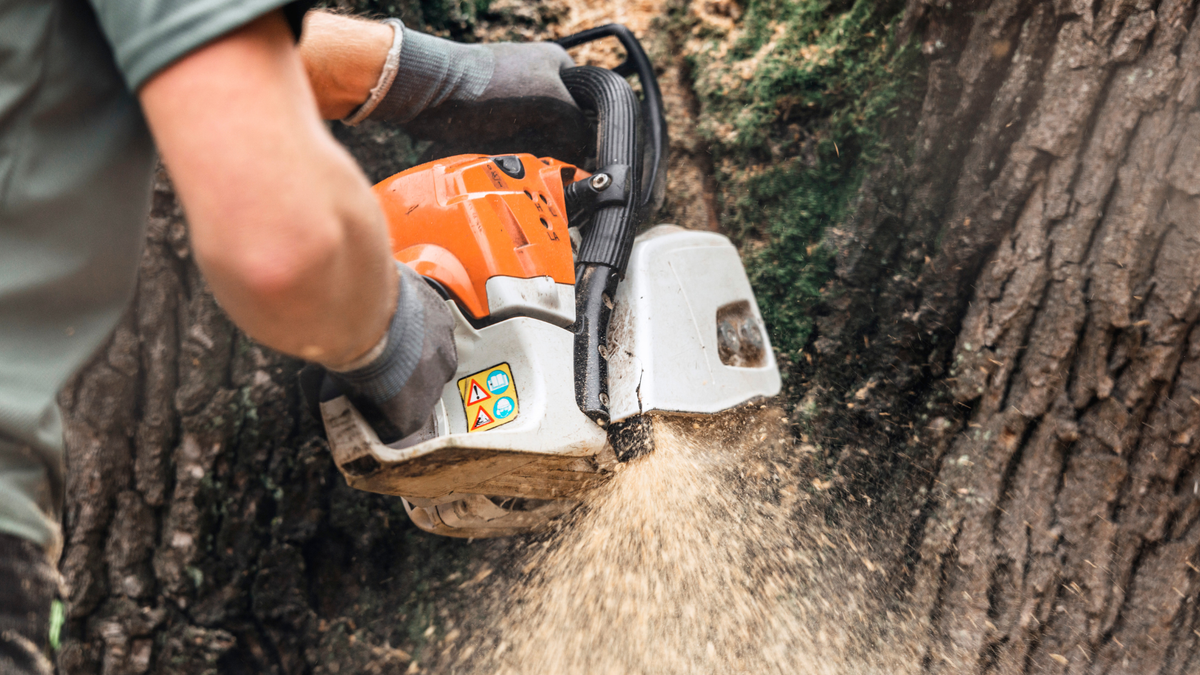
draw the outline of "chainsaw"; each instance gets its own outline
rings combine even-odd
[[[430,533],[461,537],[504,536],[539,529],[578,505],[580,495],[610,479],[619,462],[651,450],[655,417],[713,415],[780,392],[781,379],[762,319],[736,248],[722,235],[664,224],[637,232],[662,202],[665,189],[666,128],[660,90],[651,64],[637,39],[626,27],[613,23],[561,39],[558,44],[570,48],[605,37],[617,37],[628,56],[615,70],[584,66],[563,70],[563,82],[580,107],[596,120],[596,144],[591,169],[532,154],[456,156],[429,162],[392,176],[373,187],[388,219],[394,257],[418,271],[441,293],[454,316],[458,367],[423,432],[386,445],[346,396],[319,403],[334,461],[351,487],[401,497],[412,522]],[[636,94],[627,77],[637,78],[642,95]]]

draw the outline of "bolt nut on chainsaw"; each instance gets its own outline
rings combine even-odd
[[[599,173],[592,176],[590,180],[591,186],[594,190],[601,191],[607,189],[612,182],[611,177],[605,173]]]
[[[597,144],[592,173],[549,157],[461,155],[416,166],[373,187],[388,219],[395,258],[436,283],[454,317],[458,370],[444,388],[431,420],[421,432],[387,445],[346,397],[335,396],[319,403],[334,460],[352,488],[400,496],[415,525],[432,533],[464,537],[504,536],[541,528],[576,506],[581,494],[609,480],[618,463],[652,450],[654,417],[712,415],[779,392],[781,379],[762,319],[736,248],[722,235],[662,224],[637,234],[664,198],[666,133],[661,96],[651,65],[637,39],[623,25],[609,24],[559,40],[565,49],[606,37],[617,37],[629,57],[613,71],[586,66],[563,70],[563,82],[583,111],[595,114]],[[642,94],[639,98],[625,77],[638,76]]]

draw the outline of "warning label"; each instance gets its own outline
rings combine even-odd
[[[519,412],[519,400],[509,364],[503,363],[458,380],[458,387],[463,401],[469,432],[485,431],[515,420]]]

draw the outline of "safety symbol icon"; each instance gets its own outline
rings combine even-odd
[[[491,397],[477,384],[479,383],[472,382],[468,393],[467,404],[470,405],[477,404]]]
[[[508,417],[515,410],[515,406],[511,398],[507,397],[503,397],[494,404],[493,410],[497,419],[503,419]]]
[[[486,384],[489,391],[494,394],[501,394],[508,388],[510,381],[508,374],[503,370],[498,369],[490,372],[487,378]]]
[[[489,417],[484,409],[480,408],[477,413],[476,418],[472,426],[472,430],[477,430],[482,427],[495,421],[490,417]]]
[[[502,363],[458,380],[458,388],[462,399],[469,432],[485,431],[503,425],[516,419],[519,411],[519,399],[509,363]]]

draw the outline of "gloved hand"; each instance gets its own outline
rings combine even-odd
[[[586,155],[589,138],[587,120],[561,81],[560,71],[575,65],[564,49],[554,43],[501,43],[481,45],[461,44],[413,31],[392,20],[394,28],[399,32],[399,55],[394,78],[367,118],[398,124],[415,137],[434,140],[453,151],[499,154],[525,152],[579,162]]]
[[[384,443],[390,443],[418,432],[429,420],[446,383],[452,378],[457,368],[457,355],[453,337],[454,319],[444,300],[414,270],[399,263],[400,285],[397,307],[379,353],[366,365],[347,371],[328,371],[331,380],[354,404],[376,431]]]

